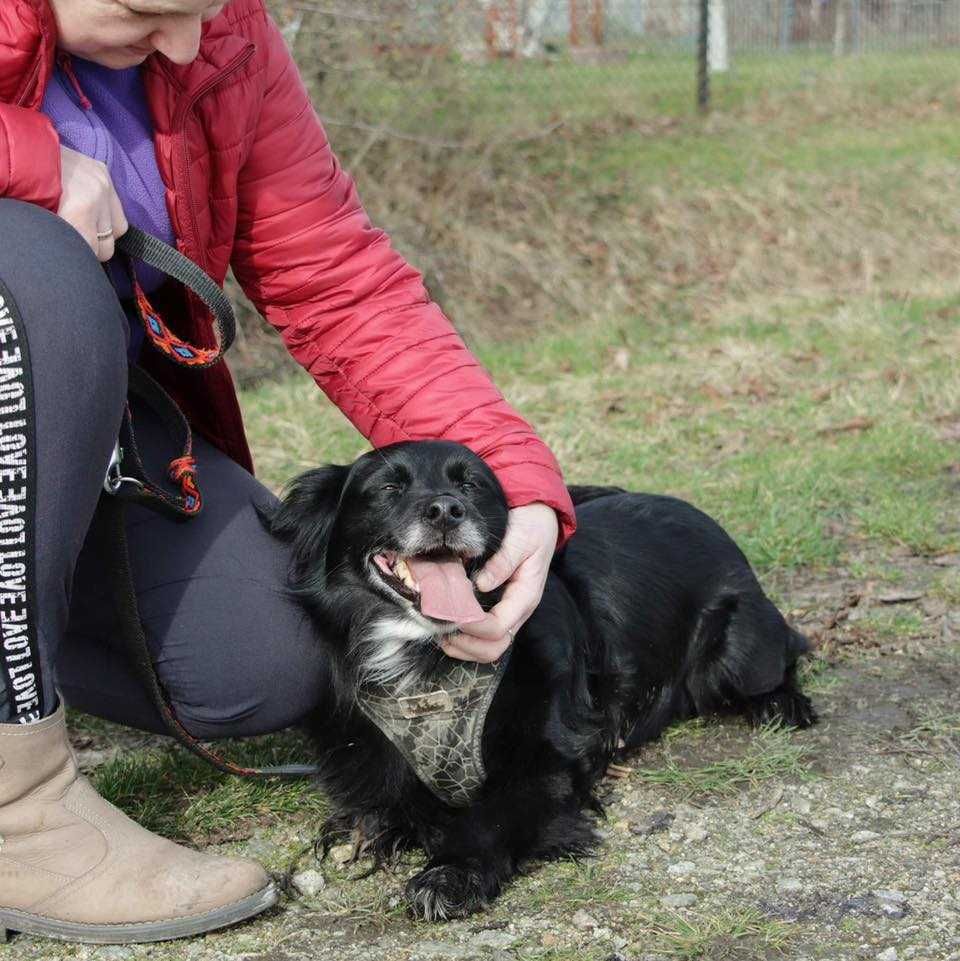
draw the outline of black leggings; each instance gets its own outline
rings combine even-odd
[[[0,208],[0,465],[0,722],[26,722],[53,711],[59,691],[68,706],[150,731],[166,730],[116,643],[116,625],[102,563],[84,544],[119,427],[126,396],[128,321],[103,270],[79,234],[61,219],[33,205],[2,198]],[[159,674],[183,724],[199,737],[243,736],[278,730],[300,719],[320,702],[328,671],[308,619],[284,591],[285,549],[262,530],[252,505],[270,503],[274,496],[238,465],[198,437],[194,446],[205,507],[197,518],[178,523],[139,507],[128,507],[128,539],[139,604]],[[174,443],[148,410],[134,410],[138,444],[150,472],[161,477]]]

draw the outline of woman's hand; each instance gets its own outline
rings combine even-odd
[[[458,659],[487,663],[497,660],[511,644],[515,635],[539,604],[558,537],[558,521],[554,510],[541,502],[510,509],[508,516],[508,526],[500,548],[476,577],[475,584],[479,590],[487,592],[508,581],[500,602],[480,621],[462,626],[461,633],[449,635],[443,640],[443,650],[450,656]]]
[[[114,256],[114,241],[127,231],[128,223],[106,165],[69,148],[61,146],[62,192],[58,215],[72,225],[88,243],[100,262],[106,262]]]

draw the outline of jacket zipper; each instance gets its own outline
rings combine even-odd
[[[18,99],[17,106],[23,106],[34,91],[41,68],[41,58],[37,57],[29,77],[23,86],[23,91]]]
[[[210,78],[193,92],[188,100],[177,112],[174,119],[174,129],[183,134],[186,118],[193,109],[199,99],[234,73],[251,58],[256,47],[251,43],[219,72]],[[191,229],[195,251],[200,267],[207,270],[207,256],[201,242],[199,227],[199,210],[195,199],[189,172],[190,161],[189,156],[189,145],[186,137],[182,137],[182,148],[180,152],[181,169],[180,178],[187,196],[187,201],[191,222]]]

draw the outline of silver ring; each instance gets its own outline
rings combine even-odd
[[[98,241],[101,241],[107,239],[112,236],[114,232],[112,227],[106,231],[98,232],[96,236]]]

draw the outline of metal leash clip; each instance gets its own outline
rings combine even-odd
[[[132,477],[123,476],[121,470],[121,463],[123,456],[123,451],[118,439],[113,449],[104,480],[103,487],[106,492],[112,495],[117,495],[124,483],[134,484],[137,488],[142,490],[144,486],[140,480]]]

